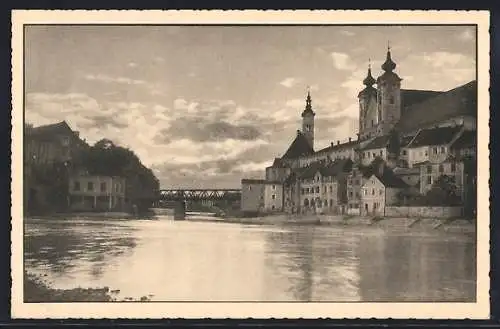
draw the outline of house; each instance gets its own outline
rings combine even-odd
[[[452,126],[450,127],[440,127],[428,129],[423,129],[419,131],[406,148],[408,151],[408,158],[407,156],[408,167],[411,168],[416,164],[428,161],[435,163],[441,162],[448,157],[450,151],[450,147],[460,136],[464,131],[464,126]]]
[[[70,177],[68,189],[68,205],[70,210],[77,211],[123,211],[125,204],[125,178],[121,177],[101,176],[93,176],[79,173]]]
[[[301,167],[305,167],[312,163],[319,161],[333,160],[342,159],[350,159],[354,161],[356,160],[356,148],[358,144],[358,141],[351,138],[349,138],[347,142],[342,143],[338,140],[336,144],[332,142],[329,146],[313,153],[313,154],[302,156],[299,159],[299,164]]]
[[[263,211],[264,207],[264,198],[265,180],[261,179],[242,179],[241,184],[242,184],[241,191],[241,209],[243,213],[250,214],[256,214]]]
[[[429,191],[440,176],[448,176],[457,189],[457,193],[463,200],[464,186],[464,163],[453,158],[450,157],[439,163],[433,163],[429,161],[419,164],[420,178],[420,193],[423,195]]]
[[[465,131],[450,145],[451,154],[458,158],[462,158],[467,157],[476,158],[477,154],[477,131]]]
[[[265,180],[264,183],[264,201],[263,212],[270,213],[275,212],[279,212],[283,211],[283,186],[281,182],[277,181],[269,181]]]
[[[286,166],[280,158],[275,158],[273,164],[265,169],[265,179],[268,181],[277,181],[283,183],[290,173],[291,172],[291,168],[287,166]]]
[[[334,165],[332,164],[326,166],[322,163],[317,162],[311,165],[308,169],[304,171],[300,177],[300,199],[299,204],[301,205],[302,213],[330,213],[337,212],[338,201],[338,183],[336,179],[336,171]]]
[[[38,165],[58,163],[68,162],[72,160],[79,150],[88,146],[84,141],[80,139],[78,132],[73,131],[65,121],[57,123],[35,127],[29,125],[25,125],[24,144],[24,162],[31,165]]]
[[[371,175],[366,179],[365,179],[361,188],[361,208],[360,213],[362,216],[373,215],[385,215],[385,206],[396,204],[398,201],[398,194],[402,191],[408,188],[408,186],[402,179],[395,175],[393,171],[386,166],[384,162],[380,162],[373,165]]]

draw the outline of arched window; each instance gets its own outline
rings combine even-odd
[[[307,206],[305,207],[309,206],[309,200],[306,198],[304,201],[304,206]]]

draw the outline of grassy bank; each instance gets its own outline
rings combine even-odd
[[[24,301],[27,302],[101,302],[124,301],[139,301],[144,302],[150,300],[151,296],[146,296],[136,299],[128,297],[120,300],[115,296],[120,292],[117,290],[111,290],[107,287],[99,288],[83,288],[79,287],[71,289],[57,289],[51,288],[49,284],[45,281],[43,277],[33,274],[25,272],[24,273]]]

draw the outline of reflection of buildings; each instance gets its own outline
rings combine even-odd
[[[396,235],[392,236],[379,235],[368,235],[359,241],[358,252],[361,256],[359,265],[360,283],[359,287],[362,300],[367,302],[386,301],[396,302],[401,301],[426,302],[437,301],[473,301],[475,297],[475,253],[473,243],[459,240],[453,241],[443,240],[441,236]]]
[[[357,251],[353,246],[359,237],[346,235],[339,231],[324,230],[313,227],[300,227],[287,231],[277,232],[273,231],[268,233],[267,258],[272,260],[268,266],[274,270],[275,280],[287,286],[281,288],[292,294],[288,298],[298,301],[357,301],[359,297],[358,290]]]

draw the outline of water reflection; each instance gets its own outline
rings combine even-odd
[[[475,297],[475,258],[474,237],[447,234],[443,232],[404,234],[392,234],[372,228],[343,228],[308,226],[270,227],[215,223],[175,222],[170,220],[150,221],[110,221],[100,220],[63,221],[55,220],[28,220],[25,227],[25,265],[28,271],[47,275],[54,286],[63,288],[108,286],[112,289],[120,289],[123,298],[153,295],[153,300],[164,301],[437,301],[473,301]]]

